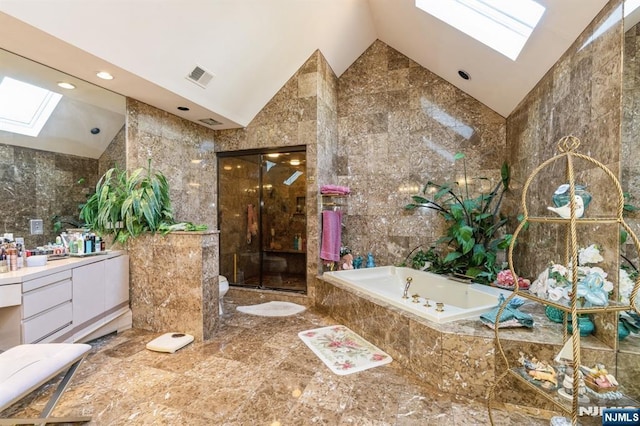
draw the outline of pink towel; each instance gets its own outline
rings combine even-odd
[[[326,210],[322,212],[322,236],[320,258],[324,260],[335,261],[340,261],[341,234],[341,221],[342,211],[338,211]]]
[[[257,217],[255,209],[253,204],[248,204],[247,209],[247,244],[251,244],[252,240],[252,236],[256,236],[258,229]]]
[[[349,187],[329,184],[325,185],[323,185],[319,191],[323,194],[336,194],[345,195],[350,194],[350,190]]]

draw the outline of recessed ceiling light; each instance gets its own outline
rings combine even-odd
[[[458,73],[458,74],[462,79],[466,80],[470,80],[470,74],[463,70],[459,70]]]
[[[290,165],[295,166],[301,165],[300,164],[300,160],[296,159],[292,159],[291,161],[290,159]]]
[[[98,77],[105,80],[111,80],[115,78],[109,73],[105,71],[101,71],[96,74],[97,76]]]
[[[58,86],[65,89],[75,89],[76,87],[76,86],[70,83],[61,81],[57,83]]]
[[[190,108],[183,106],[178,106],[177,109],[181,111],[189,111],[190,109]]]

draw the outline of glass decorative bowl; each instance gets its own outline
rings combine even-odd
[[[567,205],[569,202],[569,198],[570,184],[561,184],[558,188],[554,193],[552,197],[552,200],[556,208],[557,207],[561,207]],[[575,194],[581,197],[583,201],[584,209],[586,210],[593,196],[586,190],[586,186],[581,184],[575,184]]]

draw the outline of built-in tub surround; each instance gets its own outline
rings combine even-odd
[[[345,325],[388,353],[403,366],[411,370],[423,381],[442,391],[463,397],[484,399],[489,388],[504,370],[501,357],[497,351],[494,331],[480,322],[477,318],[460,320],[443,323],[435,323],[410,312],[382,302],[377,298],[326,278],[326,273],[317,277],[315,306],[320,312],[333,318],[335,322]],[[512,363],[517,363],[519,351],[534,354],[541,359],[551,359],[562,347],[563,330],[561,324],[552,323],[545,317],[543,308],[538,304],[528,303],[520,309],[532,315],[536,324],[533,329],[507,329],[501,335],[502,346]],[[524,387],[515,379],[509,378],[498,392],[498,401],[515,404],[533,409],[555,410],[552,404]],[[615,360],[615,354],[593,336],[583,339],[582,358],[587,365],[602,362],[608,365]]]
[[[193,335],[197,341],[207,340],[213,337],[219,324],[218,245],[218,231],[208,231],[206,232],[175,232],[165,235],[145,235],[129,241],[128,248],[131,260],[131,279],[130,283],[131,295],[131,307],[133,314],[133,327],[158,332],[181,332]]]
[[[499,294],[503,294],[507,298],[511,292],[475,283],[466,283],[453,280],[445,276],[403,267],[385,266],[373,268],[327,272],[323,274],[323,279],[329,282],[337,283],[358,293],[363,293],[377,299],[383,304],[389,304],[399,309],[407,311],[436,323],[443,323],[461,319],[476,318],[481,314],[489,311],[497,305]]]

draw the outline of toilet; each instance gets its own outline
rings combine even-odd
[[[277,273],[285,272],[287,268],[287,262],[285,258],[277,256],[271,256],[265,255],[263,258],[263,262],[266,272]]]
[[[223,313],[223,297],[227,292],[229,289],[229,284],[227,278],[221,275],[219,275],[219,314],[222,315]]]

